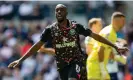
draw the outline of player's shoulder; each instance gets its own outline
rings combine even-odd
[[[74,20],[69,20],[69,23],[73,25],[82,26],[80,25],[83,25],[78,22]]]
[[[56,26],[58,24],[55,22],[51,24],[46,27],[47,28],[51,29],[51,28]]]
[[[72,26],[79,30],[80,29],[84,28],[84,26],[76,21],[74,20],[69,20],[70,27],[71,26]]]
[[[51,32],[52,28],[53,27],[54,27],[56,23],[55,22],[51,24],[44,28],[43,32],[47,31],[50,32]]]
[[[70,20],[69,18],[69,22],[73,24],[77,24],[77,21],[74,20]]]

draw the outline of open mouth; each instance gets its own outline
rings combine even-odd
[[[63,17],[59,17],[57,18],[61,18]]]
[[[58,18],[62,18],[62,15],[58,15]]]

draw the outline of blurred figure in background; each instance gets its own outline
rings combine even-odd
[[[101,32],[102,26],[102,22],[101,18],[93,18],[89,20],[88,25],[89,27],[94,33],[99,34],[100,30]],[[86,52],[88,55],[89,57],[89,55],[92,51],[93,45],[94,47],[95,40],[92,38],[88,36],[85,38]]]
[[[40,25],[37,25],[35,29],[34,34],[33,33],[31,37],[34,43],[38,42],[41,34],[41,29]]]
[[[88,26],[93,32],[97,34],[101,31],[102,27],[102,19],[100,18],[93,18],[88,21]],[[89,58],[89,56],[93,50],[94,43],[97,41],[92,38],[88,36],[85,38],[84,44],[85,42],[86,49],[85,47],[86,51],[86,52],[88,56]],[[86,75],[85,75],[86,77],[88,76]],[[86,64],[87,64],[87,63],[86,62]],[[86,66],[86,68],[87,68],[87,67]],[[87,73],[86,72],[86,74],[87,74]]]
[[[7,65],[11,62],[9,61],[12,56],[13,56],[13,52],[12,47],[9,47],[6,42],[7,41],[3,41],[3,46],[4,47],[0,48],[0,54],[1,58],[5,63]]]
[[[89,57],[87,59],[87,74],[88,80],[96,79],[103,80],[110,80],[110,77],[107,70],[106,66],[108,62],[109,58],[110,55],[113,49],[112,47],[111,49],[111,47],[101,43],[97,42],[94,45],[93,50]],[[112,18],[111,25],[108,26],[102,29],[99,34],[105,38],[109,40],[114,43],[115,43],[117,39],[116,32],[120,30],[125,24],[125,16],[120,12],[115,12],[112,14]],[[120,56],[118,57],[117,55],[117,60],[118,58],[120,59],[119,57],[124,57],[122,56],[118,55]],[[127,63],[126,62],[122,60],[123,63]],[[116,59],[116,55],[115,58],[113,59]],[[92,72],[97,72],[95,73]]]
[[[31,40],[29,39],[25,40],[24,39],[24,44],[21,45],[21,50],[20,53],[21,51],[21,56],[23,56],[27,50],[31,48],[32,44]]]

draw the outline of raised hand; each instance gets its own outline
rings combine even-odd
[[[128,51],[130,50],[126,47],[123,47],[119,48],[119,47],[116,49],[119,54],[123,54]]]
[[[14,61],[8,65],[8,68],[14,68],[18,66],[19,66],[20,62],[20,60],[15,60],[17,61]]]

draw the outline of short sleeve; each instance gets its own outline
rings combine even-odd
[[[51,29],[50,28],[46,28],[42,33],[40,39],[42,42],[46,42],[50,40],[52,36],[51,35]]]
[[[86,37],[91,35],[92,31],[89,29],[84,28],[84,26],[80,24],[77,24],[76,31],[77,29],[78,34],[84,35]]]

